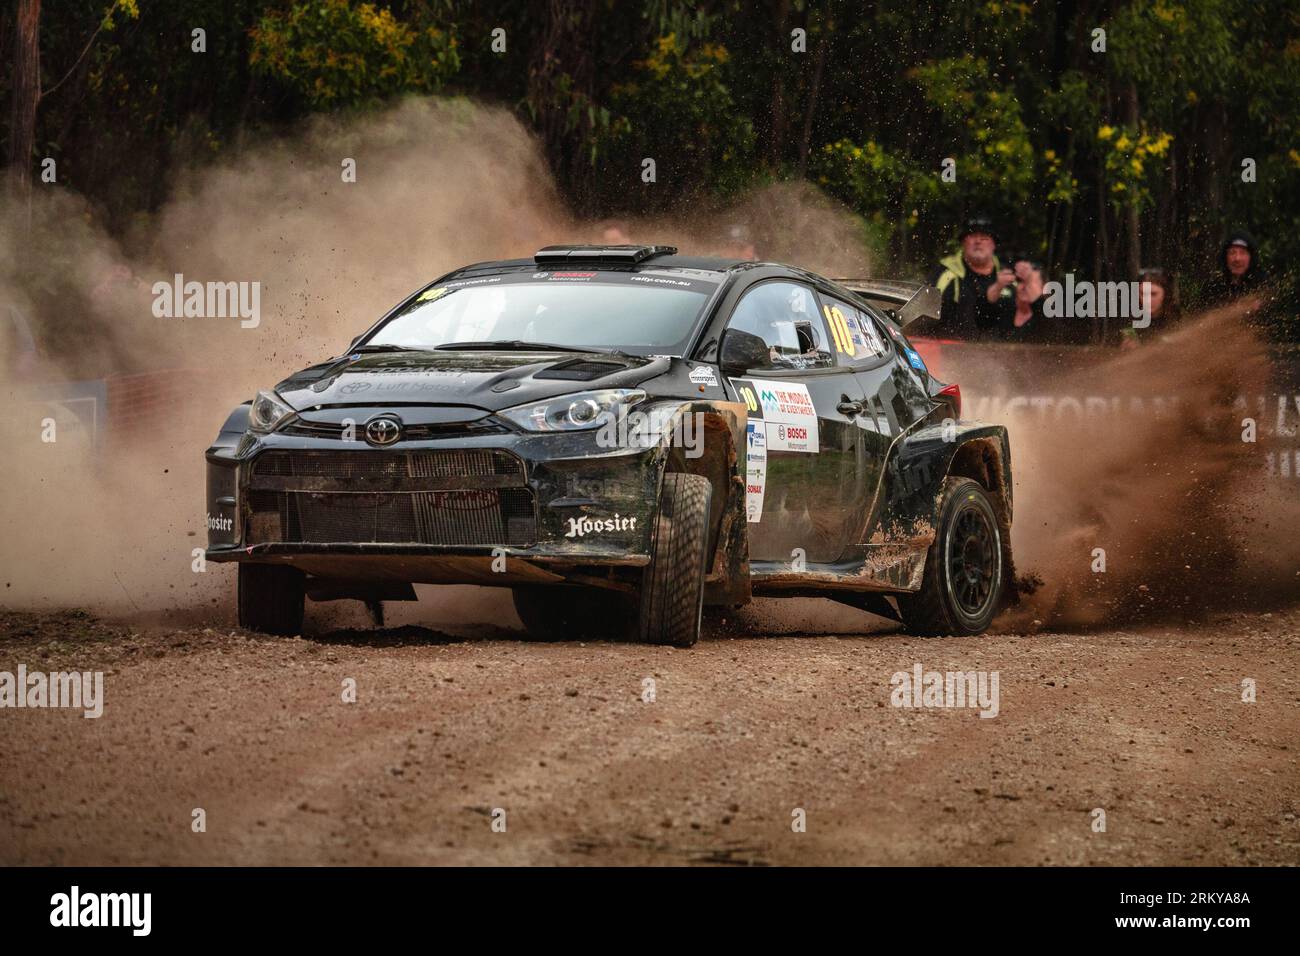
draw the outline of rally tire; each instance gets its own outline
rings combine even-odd
[[[906,631],[920,635],[976,635],[986,631],[1001,606],[1006,584],[1006,545],[996,506],[986,490],[977,481],[962,477],[948,477],[943,481],[935,539],[927,554],[922,586],[917,593],[899,596],[898,601]]]
[[[516,587],[512,589],[514,607],[525,629],[521,636],[524,641],[562,641],[582,638],[616,640],[626,639],[630,629],[630,616],[627,599],[618,593],[597,589],[544,585]]]
[[[302,571],[286,565],[241,563],[238,569],[238,617],[240,628],[274,635],[289,636],[301,634],[304,613],[305,593],[305,576]]]
[[[639,628],[640,639],[647,643],[685,647],[695,645],[700,633],[709,531],[708,523],[712,488],[708,479],[698,475],[671,473],[664,475],[658,512],[653,531],[650,560],[643,575],[640,603]]]

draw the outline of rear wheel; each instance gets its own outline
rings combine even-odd
[[[944,480],[935,539],[928,552],[921,590],[914,594],[900,595],[898,600],[906,630],[918,634],[979,634],[986,630],[999,609],[1004,589],[1004,550],[1000,525],[994,504],[986,490],[973,479],[948,477]]]
[[[238,570],[238,621],[242,628],[269,634],[286,636],[301,634],[304,611],[305,575],[298,569],[284,565],[240,563]]]
[[[651,544],[651,559],[644,572],[640,602],[640,638],[649,643],[688,647],[696,643],[700,632],[705,573],[707,564],[708,522],[712,487],[707,477],[671,472],[664,475],[657,518]]]
[[[546,586],[518,587],[513,589],[513,600],[516,612],[525,628],[523,639],[530,641],[557,641],[584,638],[618,640],[626,637],[630,629],[630,602],[619,593],[600,589],[550,585]]]

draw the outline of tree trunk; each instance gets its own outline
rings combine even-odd
[[[1136,195],[1129,197],[1129,204],[1127,208],[1127,263],[1128,279],[1136,279],[1141,266],[1141,252],[1139,220],[1140,212]],[[1130,83],[1126,91],[1126,103],[1127,121],[1133,127],[1135,136],[1139,134],[1140,117],[1136,85]]]
[[[781,65],[790,48],[790,36],[786,29],[790,8],[790,0],[779,0],[775,13],[775,21],[778,47],[781,56],[772,75],[772,85],[770,105],[771,121],[770,125],[771,137],[769,145],[769,162],[773,168],[779,167],[783,155],[787,124],[787,119],[784,94],[784,84],[785,72]]]
[[[18,0],[16,13],[10,134],[7,162],[11,181],[18,190],[26,193],[31,183],[31,160],[34,144],[37,106],[41,95],[40,83],[39,38],[40,0]]]
[[[806,173],[816,108],[833,26],[831,19],[832,3],[821,21],[815,56],[813,76],[806,109],[799,152],[798,177],[802,179]]]
[[[529,67],[526,101],[554,175],[579,210],[586,214],[593,200],[591,168],[583,153],[583,146],[595,132],[585,108],[579,108],[576,127],[570,128],[570,109],[593,104],[595,45],[591,37],[597,5],[594,0],[550,0],[544,5],[538,4],[541,27]],[[626,176],[635,177],[637,171],[625,171]]]

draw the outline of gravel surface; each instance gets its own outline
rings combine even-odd
[[[721,623],[691,651],[611,643],[523,643],[511,612],[501,624],[436,630],[412,624],[381,629],[320,627],[301,638],[269,639],[233,629],[126,619],[102,622],[79,610],[44,614],[0,610],[0,671],[103,670],[105,703],[99,720],[67,709],[0,709],[0,863],[9,864],[1292,864],[1300,864],[1300,611],[1229,615],[1195,624],[1085,633],[994,634],[975,639],[919,639],[885,631],[769,635],[760,618]],[[907,709],[891,706],[891,675],[923,669],[999,672],[999,713],[985,720],[973,709]],[[1241,700],[1245,678],[1256,681],[1256,702]],[[195,807],[206,811],[206,832],[191,828]],[[356,680],[356,703],[343,702],[346,680]],[[1094,832],[1094,809],[1105,810],[1105,832]]]

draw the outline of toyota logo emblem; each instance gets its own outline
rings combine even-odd
[[[370,420],[365,427],[365,438],[368,443],[378,446],[386,446],[395,443],[401,436],[401,422],[393,417],[383,417]]]

